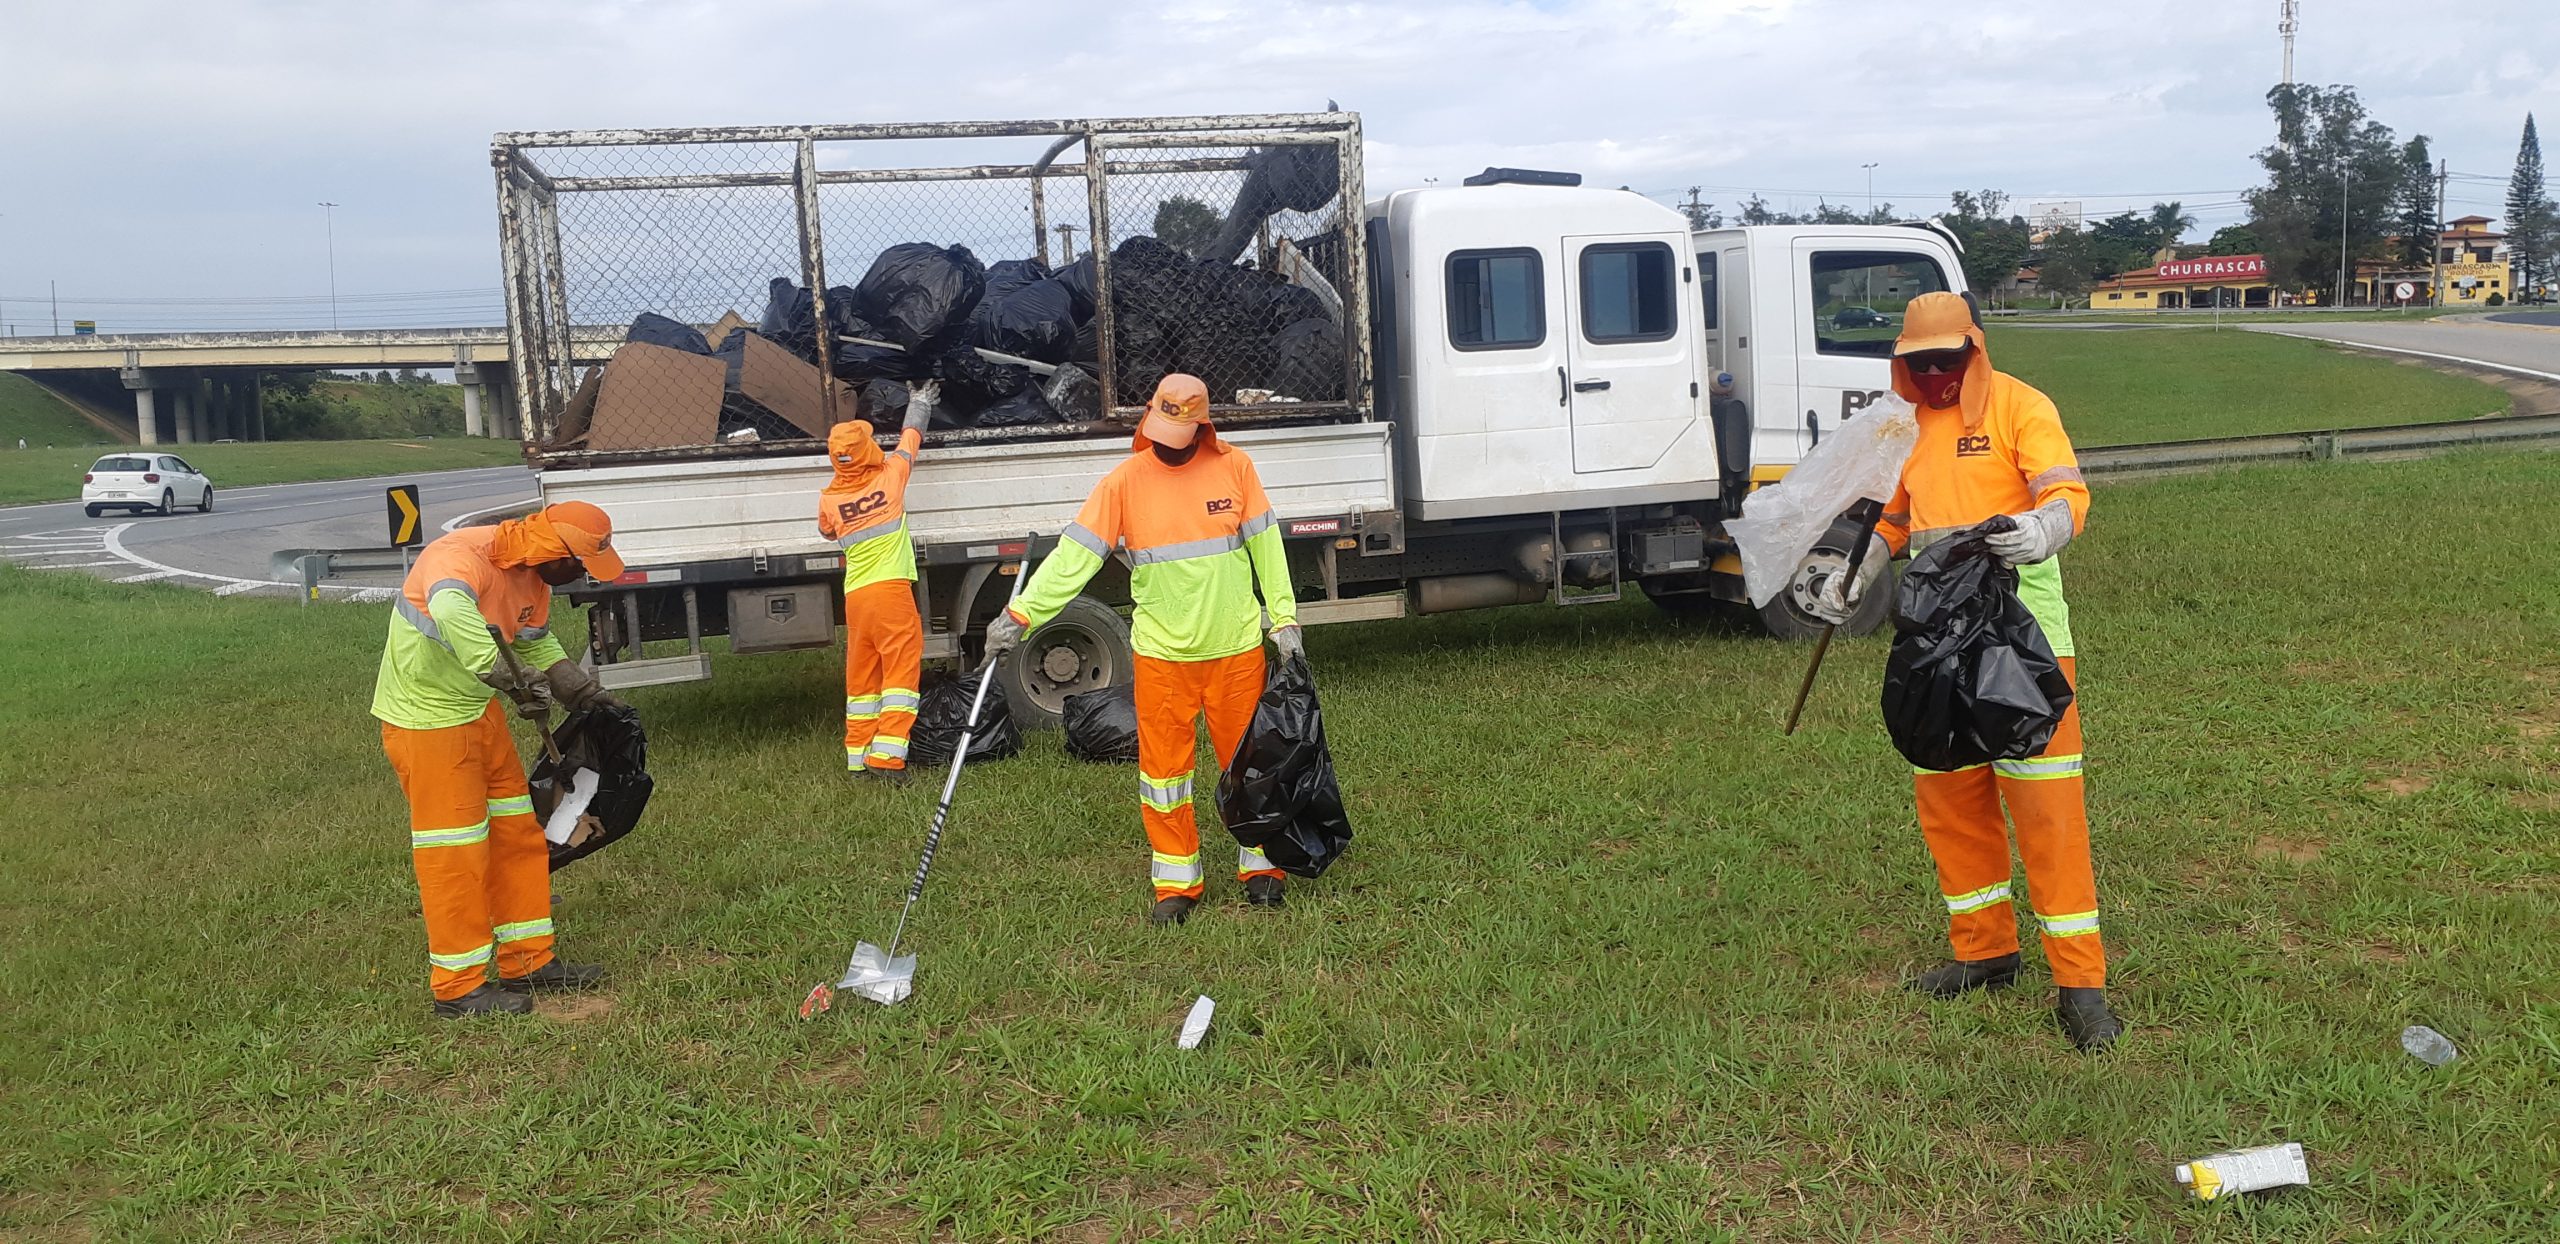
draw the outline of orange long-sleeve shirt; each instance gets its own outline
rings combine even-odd
[[[1977,429],[1967,433],[1961,408],[1917,410],[1920,436],[1877,530],[1898,555],[1912,551],[1915,538],[1924,546],[1937,534],[1978,524],[1998,515],[2034,509],[2059,496],[2070,504],[2075,534],[2084,528],[2091,497],[2054,403],[2037,389],[2003,372],[1987,371],[1991,391],[1985,416]]]

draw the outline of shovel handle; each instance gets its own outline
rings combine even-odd
[[[489,627],[490,634],[503,659],[520,684],[528,682],[528,673],[511,644],[505,641],[497,627]],[[542,740],[546,757],[556,766],[561,763],[562,757],[546,711],[532,719]]]

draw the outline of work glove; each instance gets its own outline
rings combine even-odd
[[[939,403],[940,391],[938,379],[911,384],[903,429],[920,433],[925,431]]]
[[[479,678],[482,682],[510,700],[519,716],[527,720],[539,720],[548,715],[553,703],[553,693],[549,684],[540,678],[519,679],[514,669],[503,660]]]
[[[2060,497],[2031,510],[2008,515],[2014,525],[2012,530],[1984,536],[1985,545],[2005,562],[2013,566],[2046,561],[2065,547],[2073,537],[2073,521],[2068,502]]]
[[[589,670],[577,662],[565,659],[549,666],[542,673],[549,692],[572,712],[591,707],[619,709],[628,707],[626,703],[605,689]]]
[[[986,659],[990,662],[1019,644],[1024,636],[1024,627],[1013,619],[1009,612],[1001,613],[988,626],[985,637],[985,647]]]
[[[1888,573],[1893,554],[1881,538],[1872,538],[1854,573],[1832,573],[1827,576],[1806,607],[1813,616],[1830,625],[1841,625],[1849,622],[1868,591]]]
[[[1293,623],[1272,630],[1269,637],[1283,663],[1303,659],[1305,654],[1301,628]]]

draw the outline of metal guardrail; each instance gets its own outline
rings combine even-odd
[[[416,549],[371,547],[331,549],[297,548],[274,550],[270,556],[271,573],[278,579],[292,578],[301,582],[303,603],[307,605],[318,599],[321,582],[342,572],[392,570],[407,572]]]
[[[2560,413],[2479,419],[2448,423],[2417,424],[2193,440],[2083,449],[2077,454],[2084,473],[2118,475],[2191,470],[2256,462],[2325,461],[2353,458],[2420,456],[2468,447],[2560,440]]]

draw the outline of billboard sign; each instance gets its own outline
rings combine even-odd
[[[2210,281],[2241,280],[2265,280],[2268,270],[2264,255],[2241,255],[2237,256],[2217,256],[2188,260],[2169,261],[2159,265],[2158,276],[2165,280]]]

